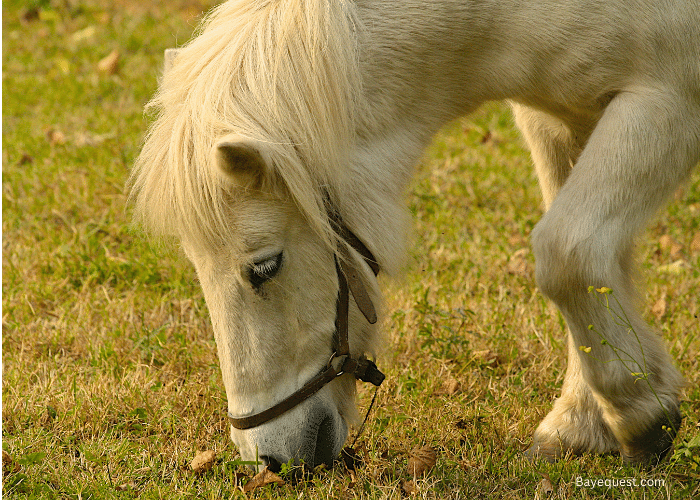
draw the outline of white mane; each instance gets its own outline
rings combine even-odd
[[[323,192],[338,192],[337,186],[345,184],[343,164],[354,135],[361,85],[356,45],[356,21],[353,3],[339,0],[274,0],[254,2],[239,0],[223,3],[205,19],[200,32],[179,52],[170,70],[164,75],[158,91],[146,109],[158,111],[132,174],[130,182],[136,218],[156,235],[174,235],[210,245],[218,245],[232,229],[227,222],[227,186],[216,171],[212,153],[216,140],[225,134],[234,133],[267,143],[272,165],[264,187],[291,197],[309,221],[328,242],[332,240],[324,207]]]

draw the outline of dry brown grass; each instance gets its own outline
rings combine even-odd
[[[238,497],[246,474],[227,435],[224,394],[207,312],[192,270],[176,249],[154,247],[128,223],[123,186],[147,125],[142,107],[154,90],[163,49],[190,37],[201,2],[81,2],[39,1],[34,15],[23,2],[3,2],[3,451],[3,494],[9,498],[123,498]],[[639,248],[649,308],[665,296],[665,310],[647,316],[665,336],[689,384],[682,407],[685,418],[674,459],[651,474],[666,479],[667,487],[588,491],[574,486],[575,477],[643,477],[621,465],[619,457],[580,457],[549,465],[528,463],[519,455],[558,391],[564,371],[564,324],[559,314],[535,289],[527,237],[541,214],[539,194],[527,155],[504,107],[487,106],[476,115],[448,126],[425,157],[407,199],[416,222],[411,264],[403,280],[385,284],[387,348],[382,364],[389,374],[358,447],[365,465],[352,474],[341,467],[280,487],[266,487],[248,495],[257,498],[401,498],[410,476],[405,465],[411,448],[428,444],[437,450],[437,465],[412,487],[416,498],[523,498],[543,493],[543,473],[552,479],[555,497],[673,498],[698,493],[700,386],[698,321],[700,288],[700,252],[691,248],[692,238],[700,232],[700,178],[699,173],[643,236]],[[188,463],[202,449],[216,449],[217,460],[209,473],[191,474]],[[96,63],[116,48],[121,56],[116,74],[99,73]],[[361,388],[360,404],[367,405],[372,394]]]

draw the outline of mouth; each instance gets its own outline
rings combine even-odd
[[[309,425],[304,433],[305,435],[305,443],[300,449],[295,462],[304,465],[304,468],[313,470],[315,468],[323,465],[330,468],[338,457],[346,438],[347,430],[346,424],[339,416],[335,416],[331,413],[323,412],[317,419],[315,423],[308,422]]]
[[[337,438],[337,431],[334,425],[334,419],[330,416],[325,416],[318,425],[316,431],[315,445],[307,445],[298,455],[293,461],[295,465],[299,465],[298,471],[311,472],[317,467],[323,465],[330,468],[339,456],[340,451],[336,452]],[[259,458],[263,465],[273,472],[278,473],[282,470],[282,463],[278,459],[271,455],[262,455]]]
[[[250,465],[259,472],[264,466],[273,472],[280,472],[287,464],[297,472],[310,472],[320,466],[332,467],[339,456],[346,439],[348,427],[343,418],[336,412],[319,404],[315,404],[293,414],[293,419],[274,420],[262,426],[243,431],[234,429],[233,439],[239,449],[244,460],[258,460],[258,465]]]
[[[297,470],[308,473],[320,466],[324,466],[330,468],[338,458],[340,451],[336,450],[337,446],[336,431],[332,417],[326,415],[318,425],[315,446],[308,446],[306,452],[308,453],[300,453],[298,458],[294,459],[294,463],[301,466]],[[267,455],[260,458],[264,465],[273,472],[278,473],[282,469],[282,465],[278,459]]]
[[[260,456],[260,460],[265,468],[266,467],[271,471],[277,473],[281,472],[281,463],[273,457],[269,456]]]

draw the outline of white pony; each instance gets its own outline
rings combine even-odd
[[[683,382],[658,335],[645,323],[636,308],[631,256],[634,237],[700,160],[700,8],[695,0],[394,0],[232,0],[219,6],[206,18],[196,37],[178,52],[149,107],[158,112],[131,176],[132,198],[138,219],[157,234],[175,236],[196,268],[211,315],[231,416],[246,417],[268,409],[297,391],[323,369],[335,348],[342,273],[337,262],[352,260],[372,304],[380,294],[367,263],[373,259],[389,274],[401,269],[408,216],[403,206],[405,190],[422,151],[442,124],[470,112],[487,100],[508,99],[530,148],[548,210],[532,234],[538,288],[558,306],[568,323],[569,364],[561,396],[535,432],[531,455],[554,459],[567,452],[619,452],[630,463],[654,464],[667,453],[681,421],[678,396]],[[231,434],[243,457],[274,466],[292,459],[312,465],[331,462],[341,450],[354,417],[355,378],[345,373],[277,417],[241,429],[232,427]],[[358,295],[354,289],[348,314],[350,354],[372,356],[379,334],[358,309]],[[629,320],[623,325],[587,287],[609,287],[614,291],[613,312]],[[338,229],[331,212],[372,252],[365,260]]]

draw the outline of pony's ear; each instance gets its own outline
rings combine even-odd
[[[226,178],[237,184],[247,186],[253,185],[260,186],[268,170],[268,166],[258,142],[231,135],[220,139],[215,148],[215,160],[220,173]]]
[[[163,74],[167,73],[173,65],[176,57],[180,50],[179,48],[166,48],[164,54],[164,65]]]

